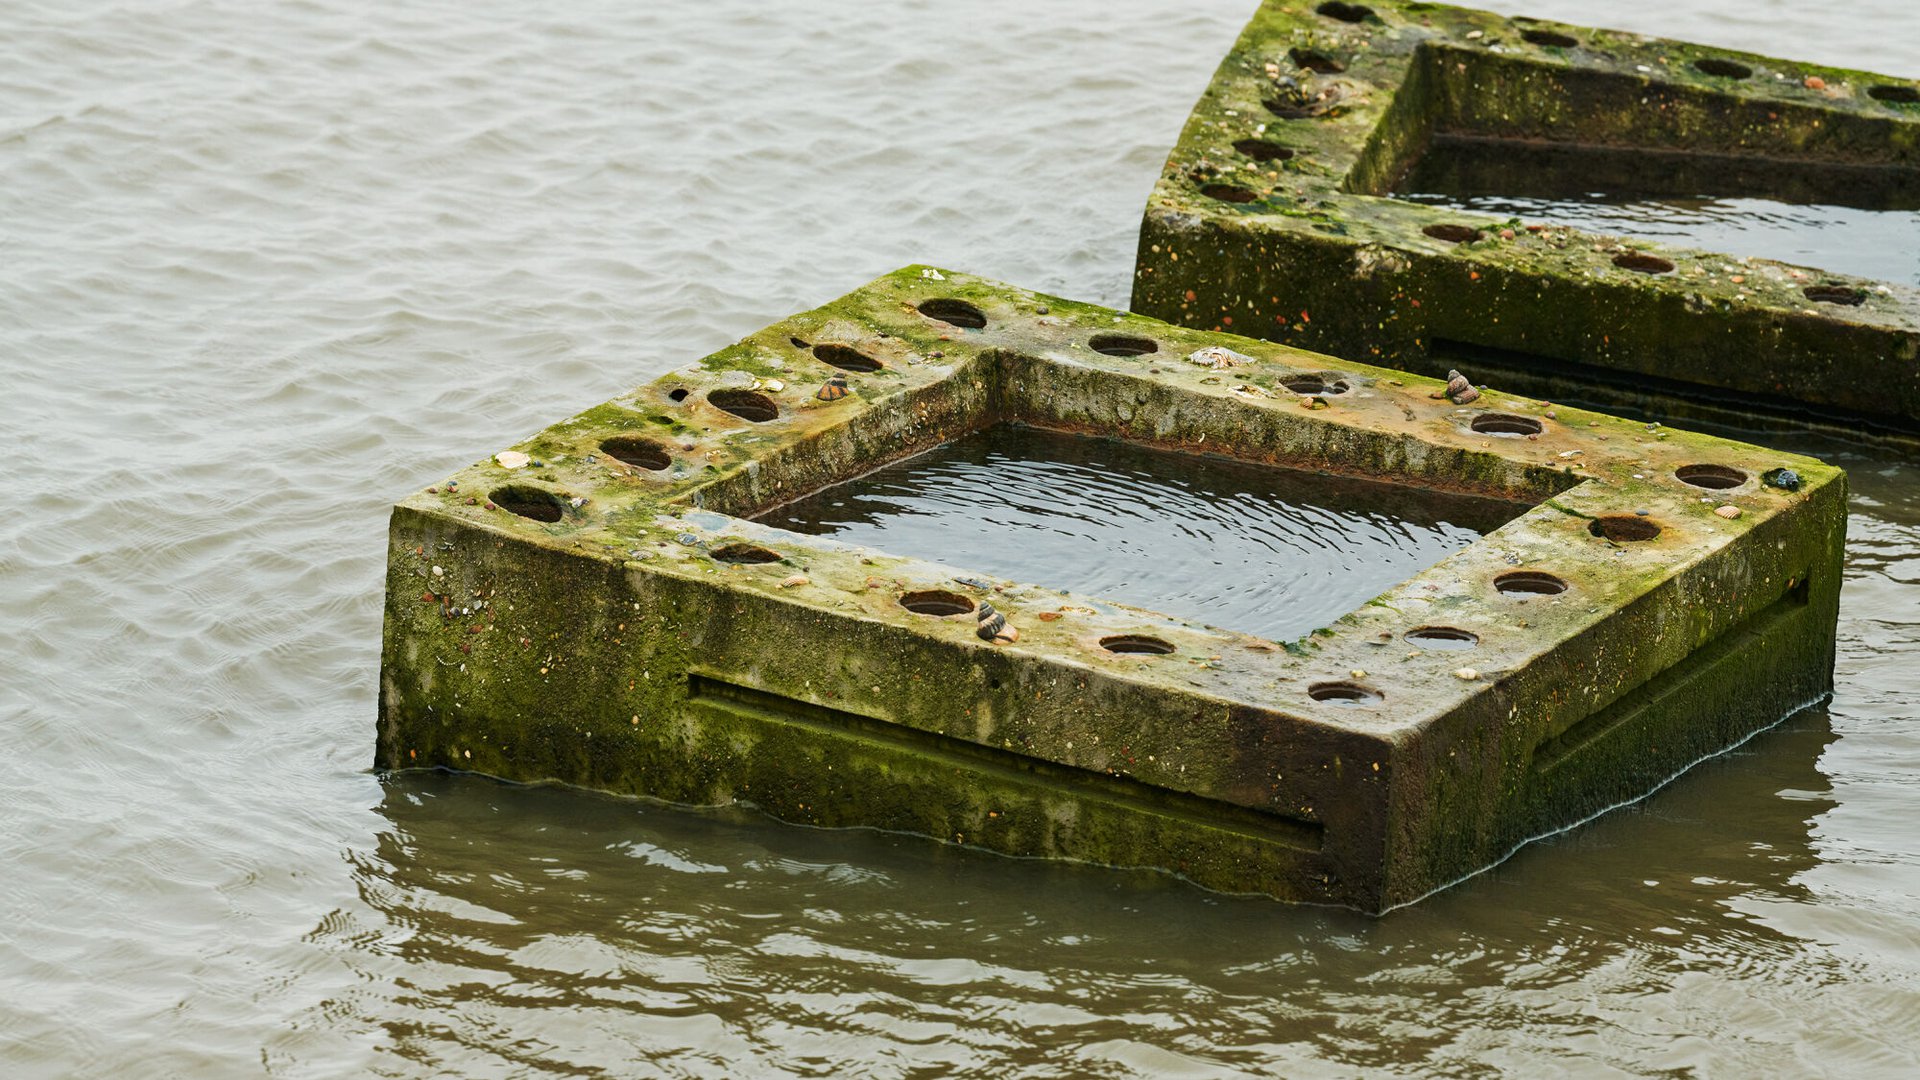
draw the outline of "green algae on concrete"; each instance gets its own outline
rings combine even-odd
[[[463,769],[517,781],[553,781],[692,804],[750,803],[782,821],[898,830],[1005,853],[1165,870],[1211,888],[1386,910],[1491,864],[1526,841],[1637,797],[1829,691],[1845,513],[1845,474],[1818,461],[1488,391],[1468,407],[1434,395],[1439,382],[1279,345],[1170,325],[927,267],[909,267],[544,430],[400,502],[391,521],[377,765]],[[1271,641],[1102,600],[769,528],[747,519],[770,506],[1002,421],[1505,499],[1531,507],[1484,538],[1299,641]],[[971,609],[988,598],[1020,632],[1013,645],[981,641]],[[1798,475],[1791,491],[1762,480],[1782,467]],[[818,393],[831,376],[845,379],[845,396]]]
[[[1667,415],[1722,420],[1782,412],[1907,439],[1920,436],[1920,289],[1755,258],[1741,258],[1395,200],[1393,184],[1438,140],[1486,162],[1559,148],[1601,173],[1658,168],[1736,183],[1740,194],[1913,207],[1920,187],[1920,83],[1634,35],[1416,2],[1340,3],[1270,0],[1254,16],[1195,108],[1148,203],[1140,239],[1132,306],[1137,312],[1200,328],[1221,329],[1436,375],[1452,366],[1517,390],[1637,406],[1654,401]]]

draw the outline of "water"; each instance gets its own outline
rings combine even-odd
[[[779,508],[757,519],[769,525],[1136,605],[1275,640],[1295,639],[1325,625],[1523,512],[1527,506],[1147,449],[1122,443],[998,425]]]
[[[1568,226],[1599,234],[1632,236],[1741,257],[1757,256],[1876,280],[1920,284],[1920,172],[1829,167],[1797,168],[1786,163],[1744,164],[1735,159],[1440,137],[1395,186],[1396,197],[1501,218]]]
[[[1253,4],[1012,4],[575,3],[116,3],[13,0],[0,54],[0,562],[0,1074],[40,1076],[1059,1075],[1914,1075],[1920,1059],[1920,847],[1911,824],[1920,765],[1920,485],[1908,460],[1832,442],[1807,445],[1852,469],[1853,509],[1836,697],[1635,807],[1523,852],[1498,869],[1385,919],[1210,896],[1162,879],[995,858],[882,835],[820,832],[476,779],[370,774],[385,510],[397,494],[894,266],[924,258],[1104,303],[1124,303],[1138,215],[1172,137]],[[1914,75],[1920,15],[1906,4],[1631,0],[1603,13],[1613,24]],[[1530,15],[1599,18],[1570,0],[1526,0]]]

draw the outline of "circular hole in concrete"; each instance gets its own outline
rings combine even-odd
[[[835,368],[856,373],[867,373],[882,370],[884,365],[854,348],[836,343],[823,343],[813,346],[812,351],[817,358]]]
[[[1661,533],[1662,527],[1648,518],[1635,515],[1608,515],[1595,518],[1589,525],[1588,530],[1591,535],[1617,543],[1641,542],[1654,540]]]
[[[655,471],[667,469],[671,463],[670,454],[664,445],[654,440],[638,436],[616,436],[603,441],[599,448],[611,457],[631,466]]]
[[[1533,418],[1509,414],[1489,413],[1475,417],[1470,426],[1472,430],[1485,434],[1521,436],[1539,434],[1543,429],[1542,423]]]
[[[500,508],[522,517],[549,523],[561,521],[564,511],[563,504],[557,496],[546,490],[528,485],[508,485],[492,490],[488,500]]]
[[[1307,693],[1313,700],[1337,705],[1355,707],[1373,705],[1383,700],[1383,695],[1375,689],[1355,682],[1343,681],[1330,681],[1310,684]]]
[[[1175,647],[1170,643],[1161,639],[1144,635],[1125,634],[1105,637],[1100,640],[1100,645],[1109,652],[1132,655],[1165,655],[1175,653]]]
[[[1119,357],[1131,357],[1154,353],[1158,351],[1157,343],[1150,339],[1136,336],[1117,334],[1097,334],[1090,339],[1089,345],[1094,351],[1107,355]]]
[[[1313,104],[1281,98],[1267,98],[1262,101],[1263,106],[1276,117],[1289,120],[1311,118],[1321,114],[1322,108]]]
[[[707,400],[716,407],[735,416],[757,423],[775,420],[779,414],[778,408],[772,400],[755,391],[740,389],[716,389],[708,393]]]
[[[1426,626],[1409,631],[1404,636],[1404,640],[1426,649],[1437,650],[1464,650],[1476,647],[1479,641],[1478,636],[1466,630],[1443,626]]]
[[[1498,575],[1494,580],[1494,585],[1500,593],[1512,596],[1557,595],[1566,591],[1568,587],[1566,582],[1554,575],[1539,571],[1511,571]]]
[[[1427,236],[1451,243],[1463,243],[1478,240],[1481,234],[1477,228],[1461,224],[1443,223],[1426,226],[1422,231]]]
[[[1635,272],[1651,274],[1662,274],[1675,270],[1675,264],[1661,257],[1639,252],[1627,252],[1615,256],[1612,261],[1615,266]]]
[[[1746,79],[1752,75],[1752,69],[1744,64],[1724,58],[1709,57],[1696,60],[1692,66],[1697,70],[1708,75],[1733,79]]]
[[[1675,477],[1688,485],[1711,490],[1724,490],[1734,488],[1746,483],[1749,478],[1743,471],[1729,467],[1715,464],[1689,464],[1675,470]]]
[[[923,315],[959,327],[971,329],[981,329],[987,325],[987,320],[980,308],[966,301],[952,298],[933,298],[919,304],[918,309]]]
[[[1345,380],[1318,374],[1308,374],[1285,378],[1279,381],[1285,388],[1297,394],[1319,396],[1328,396],[1346,393],[1351,387]]]
[[[1236,141],[1233,145],[1235,150],[1257,161],[1264,162],[1289,160],[1295,155],[1294,150],[1258,138],[1249,138]]]
[[[1328,54],[1319,51],[1296,47],[1289,51],[1289,58],[1299,67],[1320,74],[1338,74],[1345,71],[1345,65]]]
[[[926,590],[906,593],[900,597],[899,603],[908,610],[918,614],[934,616],[948,616],[969,614],[975,610],[974,602],[966,596],[944,590]]]
[[[1522,39],[1537,46],[1557,48],[1572,48],[1578,46],[1578,41],[1571,36],[1556,31],[1544,29],[1529,29],[1521,33]]]
[[[1374,15],[1373,9],[1363,5],[1341,2],[1341,0],[1330,0],[1317,6],[1316,12],[1323,16],[1347,23],[1360,23]]]
[[[1214,183],[1201,186],[1200,193],[1204,196],[1223,201],[1242,204],[1257,201],[1261,197],[1252,190],[1234,185]]]
[[[670,391],[667,396],[673,401],[677,403],[682,402],[689,396],[690,392],[687,388],[682,387]]]
[[[1899,104],[1913,104],[1920,103],[1920,89],[1907,85],[1889,85],[1874,85],[1867,90],[1869,96],[1880,101]]]
[[[1803,289],[1803,294],[1810,300],[1817,302],[1852,306],[1861,304],[1865,298],[1865,292],[1848,286],[1823,284],[1810,286]]]
[[[711,554],[715,560],[733,564],[761,564],[781,562],[783,557],[775,551],[755,545],[743,543],[733,543],[714,550]]]

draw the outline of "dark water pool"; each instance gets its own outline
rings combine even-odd
[[[1920,284],[1920,170],[1802,166],[1777,161],[1441,137],[1394,187],[1397,198],[1483,214],[1572,227],[1599,234],[1633,236],[1740,257],[1756,256],[1883,281]]]
[[[1524,511],[1527,506],[1158,450],[1001,424],[777,509],[759,519],[765,524],[1132,604],[1272,639],[1295,638],[1330,623],[1378,593],[1461,548]]]

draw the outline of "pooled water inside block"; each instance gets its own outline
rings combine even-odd
[[[761,523],[1007,578],[1110,599],[1272,639],[1294,638],[1330,623],[1386,589],[1476,540],[1527,509],[1517,504],[1148,449],[1114,440],[1085,438],[1005,425],[965,437],[761,515]]]
[[[1766,160],[1439,136],[1394,187],[1394,198],[1527,222],[1561,225],[1601,234],[1630,236],[1741,257],[1755,256],[1883,281],[1920,284],[1920,170],[1818,165]]]

